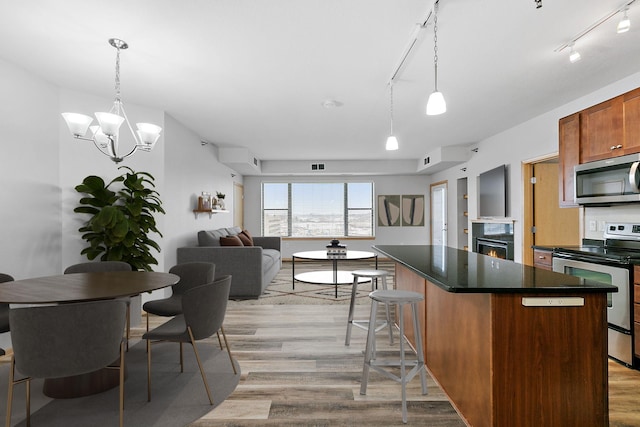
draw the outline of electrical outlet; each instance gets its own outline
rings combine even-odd
[[[598,231],[604,232],[605,230],[605,221],[598,221]]]
[[[597,224],[595,220],[590,220],[589,223],[589,231],[595,232],[596,230],[597,232]]]

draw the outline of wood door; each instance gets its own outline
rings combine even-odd
[[[556,198],[558,191],[558,177],[560,168],[557,162],[541,162],[533,165],[535,180],[533,188],[533,225],[535,229],[533,244],[546,246],[569,245],[578,245],[580,241],[579,222],[579,208],[560,208]]]
[[[577,206],[575,202],[574,173],[574,167],[580,163],[580,112],[559,120],[559,125],[559,203],[561,207],[573,207]]]
[[[624,154],[631,154],[640,152],[640,88],[635,90],[631,91],[624,95],[623,107],[624,115]]]
[[[623,127],[623,97],[620,96],[581,111],[581,125],[580,158],[582,162],[587,162],[614,157],[624,154],[623,147],[624,142]]]

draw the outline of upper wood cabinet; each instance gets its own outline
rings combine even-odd
[[[622,97],[617,97],[596,105],[581,112],[581,129],[580,156],[583,162],[587,162],[614,157],[624,154],[623,109],[623,101]]]
[[[559,199],[561,207],[576,206],[574,202],[574,165],[630,154],[640,153],[640,88],[638,88],[559,120]]]
[[[623,144],[624,150],[624,154],[640,153],[640,88],[624,94],[623,97],[623,112],[624,140]]]
[[[576,206],[574,199],[575,192],[574,185],[574,167],[580,163],[580,113],[576,113],[572,115],[559,120],[559,203],[561,207],[572,207]]]

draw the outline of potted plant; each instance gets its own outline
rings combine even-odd
[[[82,250],[81,254],[86,255],[89,260],[99,259],[105,261],[123,261],[129,263],[134,270],[152,271],[151,265],[159,264],[150,251],[154,249],[160,252],[160,246],[148,236],[150,232],[156,233],[162,237],[161,232],[157,229],[154,213],[164,213],[159,195],[155,190],[154,177],[147,172],[136,172],[125,166],[118,167],[127,171],[106,184],[103,179],[97,176],[88,176],[74,190],[85,195],[79,201],[80,205],[73,212],[92,215],[79,230],[89,245]],[[121,188],[114,191],[110,187],[121,182]]]

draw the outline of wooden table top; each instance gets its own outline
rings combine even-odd
[[[110,299],[129,296],[134,296],[144,292],[149,292],[176,284],[179,280],[179,276],[170,273],[154,272],[100,272],[65,274],[61,275],[33,278],[10,282],[0,283],[0,302],[20,304],[34,304],[57,303]]]

